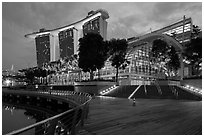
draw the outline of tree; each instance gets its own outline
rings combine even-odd
[[[66,58],[65,64],[63,65],[65,65],[67,69],[71,69],[74,70],[79,69],[78,66],[78,56],[79,55],[75,54],[70,57]]]
[[[112,66],[116,68],[116,82],[118,82],[118,74],[119,68],[120,68],[124,69],[127,65],[127,59],[125,58],[126,54],[126,52],[128,45],[127,41],[124,39],[111,39],[109,45],[110,43],[109,49],[110,47],[109,51],[110,57],[109,61],[110,59]]]
[[[156,68],[160,68],[159,72],[163,71],[166,75],[168,77],[172,75],[175,75],[175,72],[180,68],[180,64],[179,57],[175,49],[172,45],[169,45],[166,41],[159,39],[153,41],[152,50],[150,55],[151,61],[158,67]]]
[[[78,64],[79,68],[80,68],[85,72],[89,72],[90,74],[90,80],[93,80],[93,72],[102,68],[106,59],[106,56],[107,52],[103,49],[105,49],[105,45],[102,37],[101,36],[101,35],[93,33],[88,33],[88,34],[84,36],[85,37],[79,39],[79,54]]]
[[[188,61],[190,65],[191,63],[193,70],[193,72],[194,72],[198,73],[199,71],[199,69],[200,71],[202,67],[201,63],[202,65],[202,38],[198,37],[195,37],[195,38],[191,40],[191,42],[185,45],[186,49],[185,47],[184,54],[184,59]]]
[[[186,43],[185,45],[184,54],[183,52],[184,59],[186,63],[191,65],[192,67],[192,73],[196,74],[196,75],[200,73],[202,70],[202,32],[200,28],[198,27],[200,26],[193,25],[193,28],[191,34],[191,38],[190,42]]]
[[[200,28],[198,27],[200,26],[194,25],[193,26],[191,34],[191,39],[195,39],[199,37],[200,37],[201,34],[202,36],[202,32]]]
[[[19,71],[22,72],[25,74],[25,77],[29,82],[30,83],[32,84],[34,81],[35,77],[34,68],[26,68],[28,69],[23,69]]]

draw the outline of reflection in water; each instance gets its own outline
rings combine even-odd
[[[46,104],[44,103],[38,104],[31,102],[33,103],[14,101],[15,100],[11,101],[10,99],[5,99],[4,97],[3,101],[2,106],[3,104],[2,115],[2,134],[6,134],[10,132],[18,129],[23,128],[27,126],[38,122],[43,120],[60,113],[65,111],[69,109],[68,108],[59,104],[55,104],[55,105],[47,103]],[[43,124],[41,125],[40,125],[31,130],[24,132],[24,134],[45,134],[45,132],[46,126],[50,126],[49,125]]]
[[[30,117],[28,118],[25,114],[26,110],[18,108],[16,108],[12,106],[8,105],[4,105],[4,104],[3,102],[2,117],[2,134],[5,134],[17,129],[22,128],[35,123],[35,119],[31,119]]]

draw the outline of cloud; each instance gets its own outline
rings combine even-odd
[[[124,32],[130,32],[133,36],[138,35],[142,35],[146,33],[150,32],[150,29],[154,30],[159,29],[182,19],[184,14],[187,17],[191,17],[193,18],[193,22],[200,26],[202,26],[201,19],[202,21],[201,10],[202,12],[202,7],[201,3],[174,3],[170,2],[168,3],[130,3],[129,7],[124,8],[127,10],[123,10],[124,6],[120,7],[120,16],[116,16],[117,13],[118,15],[118,11],[114,12],[113,10],[112,14],[116,15],[112,18],[116,18],[111,20],[110,19],[110,23],[114,24],[112,28],[112,32],[110,32],[114,35],[120,35],[121,33],[125,36]],[[121,4],[125,5],[127,4],[123,3]],[[128,36],[130,35],[125,35]]]
[[[197,3],[181,2],[166,2],[164,3],[156,3],[153,9],[152,14],[149,14],[148,16],[148,20],[152,20],[152,22],[158,23],[160,24],[161,22],[166,25],[170,25],[169,24],[177,21],[182,19],[185,14],[187,17],[191,17],[196,16],[193,14],[200,13],[201,13],[202,10],[201,7],[202,6],[201,3]],[[201,15],[199,19],[200,21],[201,19]],[[198,24],[201,25],[203,24]]]

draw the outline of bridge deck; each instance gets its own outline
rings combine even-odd
[[[197,134],[202,134],[202,101],[191,101],[164,99],[136,99],[136,106],[133,106],[131,101],[127,99],[117,98],[103,97],[97,97],[90,102],[90,109],[89,116],[86,122],[84,127],[80,130],[79,134],[100,135],[153,135],[174,135]]]

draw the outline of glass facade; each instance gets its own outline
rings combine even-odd
[[[64,31],[62,31],[58,34],[59,38],[60,55],[60,58],[63,59],[67,57],[69,57],[74,54],[74,46],[73,33],[73,29],[68,29]]]
[[[127,60],[131,63],[123,70],[119,70],[119,80],[124,80],[124,79],[128,80],[129,78],[131,84],[140,84],[145,82],[146,84],[150,84],[152,80],[153,80],[156,78],[164,78],[164,73],[163,73],[161,68],[155,64],[150,60],[150,54],[152,47],[153,46],[149,44],[145,44],[147,45],[139,46],[128,51],[127,55],[126,56]],[[116,71],[115,68],[112,67],[110,62],[108,60],[105,64],[105,67],[101,69],[100,73],[102,78],[107,79],[113,79],[115,76]],[[97,72],[96,75],[94,76],[97,76]]]
[[[91,32],[95,33],[100,34],[99,22],[99,18],[101,17],[96,17],[98,18],[95,18],[87,22],[83,25],[83,35],[87,35],[86,34]]]
[[[50,39],[49,34],[47,35],[41,35],[35,38],[36,46],[37,59],[37,63],[38,67],[42,67],[45,64],[50,62]]]
[[[178,41],[180,42],[178,43],[182,43],[182,42],[184,38],[184,42],[186,42],[190,41],[191,37],[192,27],[192,20],[191,18],[187,18],[187,19],[184,20],[186,21],[182,20],[180,21],[168,26],[158,30],[154,31],[153,34],[154,32],[159,33],[166,34],[173,37]]]

